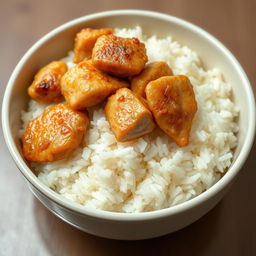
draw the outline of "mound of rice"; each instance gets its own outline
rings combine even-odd
[[[198,106],[198,111],[194,119],[190,137],[190,144],[183,148],[177,147],[175,143],[157,127],[153,133],[132,141],[123,143],[117,142],[106,119],[102,106],[89,110],[91,117],[90,128],[84,140],[86,147],[78,148],[69,159],[48,163],[32,163],[31,167],[39,173],[38,178],[45,184],[64,197],[87,207],[119,212],[140,212],[157,210],[179,204],[196,196],[206,190],[219,180],[231,163],[233,155],[232,149],[237,145],[236,133],[238,132],[238,126],[235,121],[238,111],[231,99],[231,86],[223,81],[221,72],[216,69],[205,71],[196,53],[187,47],[181,45],[170,37],[159,39],[154,36],[147,38],[143,35],[140,26],[133,29],[116,29],[116,35],[124,37],[136,37],[145,43],[150,61],[166,61],[176,74],[183,74],[188,76],[193,84]],[[22,113],[23,126],[22,131],[29,121],[37,116],[45,109],[45,106],[30,99],[28,111]],[[69,57],[62,59],[72,66],[72,52]]]

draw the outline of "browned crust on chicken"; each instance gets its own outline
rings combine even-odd
[[[146,53],[146,49],[144,43],[142,43],[136,38],[125,38],[119,37],[112,35],[105,35],[98,38],[93,49],[92,56],[92,61],[94,66],[106,73],[121,77],[127,77],[139,74],[144,67],[148,59]]]
[[[76,34],[74,46],[74,60],[73,58],[74,63],[78,63],[84,60],[85,59],[87,59],[91,58],[92,52],[92,50],[94,46],[96,41],[100,36],[114,33],[114,30],[110,28],[96,29],[89,28],[85,28]]]
[[[131,81],[131,89],[135,94],[139,95],[144,98],[146,98],[145,89],[148,83],[163,76],[169,76],[173,75],[173,73],[171,69],[166,62],[160,61],[158,62],[153,62],[149,64],[146,65],[146,66],[139,75],[133,77]]]
[[[127,141],[135,139],[140,137],[153,131],[155,126],[153,120],[152,114],[147,108],[132,91],[126,88],[123,88],[118,90],[115,94],[108,98],[107,105],[106,103],[105,110],[106,116],[110,124],[112,130],[116,137],[117,141]]]
[[[114,94],[117,89],[124,87],[128,87],[129,83],[123,80],[116,78],[110,76],[100,71],[93,66],[90,61],[83,61],[78,64],[74,67],[69,70],[63,77],[61,81],[61,89],[64,96],[69,105],[74,109],[82,110],[82,109],[96,105],[100,103],[106,99],[109,95]]]
[[[56,103],[62,100],[63,98],[61,92],[60,85],[60,81],[62,77],[66,72],[67,70],[67,66],[64,62],[60,61],[53,61],[39,70],[35,76],[33,82],[28,89],[28,93],[31,98],[37,101],[45,104],[49,104]]]
[[[22,144],[22,152],[25,159],[34,162],[49,162],[66,158],[80,145],[83,139],[84,135],[89,123],[89,118],[87,112],[81,112],[73,110],[66,104],[57,104],[47,109],[39,116],[33,120],[30,121],[21,138]]]
[[[192,85],[187,77],[183,75],[176,76],[168,76],[162,77],[149,83],[146,88],[146,97],[149,107],[153,113],[156,121],[160,128],[174,140],[179,147],[187,146],[189,142],[189,136],[194,116],[197,110],[197,104],[194,93]]]

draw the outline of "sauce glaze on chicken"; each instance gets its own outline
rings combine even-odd
[[[140,137],[153,131],[155,126],[152,115],[150,111],[147,107],[130,89],[126,88],[118,89],[115,94],[109,97],[106,105],[105,110],[106,116],[110,124],[112,130],[116,137],[118,141],[128,141]]]
[[[85,59],[90,59],[92,54],[92,50],[97,40],[100,36],[105,35],[111,34],[115,31],[114,30],[110,28],[96,29],[89,28],[85,28],[80,31],[80,32],[76,34],[74,48],[74,60],[73,58],[74,63],[78,63],[84,60]]]
[[[76,148],[80,145],[89,124],[89,118],[87,112],[80,112],[72,109],[66,104],[57,104],[47,109],[39,116],[33,120],[31,120],[21,138],[23,155],[26,160],[36,162],[50,162],[68,157],[73,151]]]
[[[42,103],[47,104],[55,103],[60,102],[63,98],[62,94],[61,93],[61,88],[60,83],[62,76],[66,73],[67,69],[67,65],[64,62],[60,61],[53,61],[39,70],[35,76],[34,79],[33,83],[31,85],[28,89],[28,93],[31,98]]]
[[[67,73],[62,77],[61,84],[61,90],[68,104],[74,109],[82,110],[88,107],[94,106],[100,103],[106,99],[110,95],[114,93],[117,89],[129,86],[129,83],[125,81],[118,78],[113,77],[103,72],[96,68],[92,65],[91,61],[82,61],[74,67],[67,71]]]
[[[39,116],[29,122],[21,138],[23,155],[26,160],[36,162],[51,162],[69,157],[76,148],[83,144],[83,139],[90,122],[87,108],[100,104],[105,104],[105,111],[106,117],[117,140],[122,142],[136,139],[153,131],[156,123],[178,146],[186,146],[189,142],[189,137],[193,119],[197,109],[197,105],[192,85],[187,77],[183,75],[174,76],[171,68],[164,62],[156,62],[145,65],[148,60],[145,45],[136,38],[124,38],[113,35],[114,29],[94,29],[86,28],[76,34],[74,49],[74,61],[76,65],[68,70],[67,65],[60,61],[54,61],[39,70],[28,90],[30,97],[44,104],[52,104],[60,101],[64,98],[66,102],[49,107]]]

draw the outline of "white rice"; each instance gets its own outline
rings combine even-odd
[[[140,26],[133,29],[117,29],[116,34],[123,37],[137,37],[146,44],[149,61],[166,61],[176,74],[182,74],[187,75],[193,84],[198,106],[198,111],[195,116],[190,136],[190,144],[186,147],[180,148],[166,135],[158,128],[153,133],[133,141],[124,143],[117,142],[111,130],[103,110],[100,106],[90,110],[92,117],[89,130],[85,138],[85,147],[77,149],[69,159],[48,163],[32,163],[32,168],[39,172],[39,179],[45,184],[64,197],[87,207],[119,212],[140,212],[157,210],[179,204],[196,196],[206,190],[219,180],[231,163],[233,155],[232,149],[236,148],[237,142],[236,134],[238,130],[238,126],[234,119],[238,116],[238,110],[231,99],[231,86],[223,80],[222,74],[218,69],[204,70],[197,54],[187,47],[181,45],[170,37],[159,39],[155,36],[147,38],[143,35]],[[28,111],[22,113],[23,130],[28,121],[38,116],[46,107],[30,99]],[[65,60],[72,67],[72,52]]]

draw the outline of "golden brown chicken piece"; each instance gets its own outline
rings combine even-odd
[[[154,62],[147,65],[146,66],[140,74],[132,78],[131,83],[131,89],[135,94],[139,95],[144,98],[146,98],[145,91],[146,86],[149,82],[157,79],[163,76],[169,76],[173,75],[173,73],[171,69],[166,62]]]
[[[128,87],[129,83],[120,79],[112,77],[98,70],[93,66],[92,67],[91,61],[83,61],[78,64],[74,67],[69,70],[63,77],[61,81],[61,89],[64,96],[69,105],[74,109],[82,110],[82,109],[96,105],[102,102],[105,98],[114,93],[118,89],[124,87]]]
[[[192,85],[187,77],[183,75],[176,76],[168,76],[162,77],[149,83],[146,87],[146,96],[149,107],[153,113],[156,121],[160,128],[174,140],[178,146],[184,146],[188,145],[189,141],[189,137],[190,131],[192,125],[192,121],[197,110],[197,105]]]
[[[132,91],[126,88],[118,89],[115,94],[108,98],[107,105],[106,103],[105,110],[106,116],[110,124],[112,130],[115,135],[117,140],[122,142],[131,140],[140,137],[153,131],[155,126],[151,112],[147,108]]]
[[[60,85],[60,81],[62,77],[66,72],[67,70],[67,66],[64,62],[60,61],[53,61],[39,70],[37,74],[35,75],[33,83],[32,83],[28,89],[28,93],[30,97],[37,101],[45,104],[49,104],[58,102],[63,98],[61,92]]]
[[[30,121],[21,138],[23,155],[26,160],[36,162],[49,162],[66,158],[80,145],[82,141],[89,122],[88,114],[85,112],[81,112],[73,110],[66,104],[57,104],[47,109],[38,117]]]
[[[83,29],[78,33],[77,33],[75,38],[74,53],[74,63],[78,63],[84,60],[84,59],[88,59],[91,58],[92,50],[96,41],[99,37],[103,35],[111,34],[115,31],[114,30],[110,28],[99,29],[85,28],[87,29]]]
[[[104,72],[117,76],[122,77],[126,77],[136,75],[140,73],[148,59],[146,53],[146,49],[144,44],[140,42],[137,38],[125,38],[119,37],[112,35],[105,35],[98,38],[93,49],[92,56],[93,65]]]

